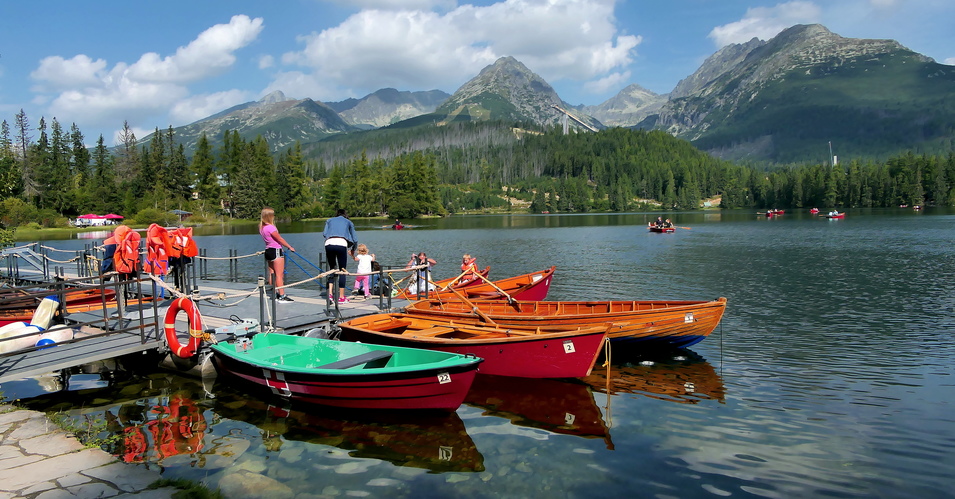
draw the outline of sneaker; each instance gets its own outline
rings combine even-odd
[[[286,295],[288,294],[283,294],[279,296],[276,299],[277,302],[291,302],[295,301]]]
[[[347,303],[350,301],[349,298],[345,297],[341,297],[338,301],[340,303]]]

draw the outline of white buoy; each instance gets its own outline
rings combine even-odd
[[[38,326],[42,329],[48,328],[55,314],[59,307],[59,299],[54,295],[43,298],[35,311],[29,325]]]
[[[38,326],[20,322],[1,327],[0,330],[0,353],[4,353],[11,352],[30,347],[35,345],[44,329]],[[11,329],[10,326],[16,326]]]
[[[46,347],[56,345],[54,344],[73,339],[74,335],[74,329],[64,325],[59,325],[51,328],[46,331],[40,336],[35,345],[39,347]]]

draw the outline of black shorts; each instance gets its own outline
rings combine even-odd
[[[266,248],[265,253],[265,258],[268,263],[278,258],[284,257],[284,250],[281,248]]]

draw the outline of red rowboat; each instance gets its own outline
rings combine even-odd
[[[606,338],[607,326],[603,324],[581,327],[569,326],[534,327],[467,324],[438,318],[393,313],[377,314],[354,318],[339,324],[343,340],[435,350],[474,355],[484,359],[479,371],[484,374],[536,378],[580,377],[589,374]]]
[[[844,212],[843,213],[839,213],[831,214],[824,215],[825,218],[830,219],[842,219],[846,216]]]
[[[608,337],[613,344],[638,344],[644,347],[685,347],[700,342],[713,331],[720,321],[725,310],[727,299],[722,297],[711,301],[563,301],[518,302],[512,303],[498,301],[469,303],[450,300],[424,300],[410,304],[405,310],[407,315],[415,317],[427,317],[449,321],[465,321],[475,323],[485,323],[489,320],[501,328],[510,327],[582,327],[613,324],[608,331]]]
[[[649,232],[662,233],[671,233],[675,232],[675,228],[673,227],[663,227],[652,226],[648,227]]]
[[[457,280],[457,277],[444,279],[434,283],[439,291],[451,288],[459,289],[471,286],[485,282],[481,277],[476,277],[469,280]],[[404,299],[414,299],[417,295],[413,293],[409,293],[407,288],[401,288],[396,296],[396,297]],[[477,273],[487,279],[490,269],[489,265]]]
[[[554,272],[557,267],[553,266],[549,269],[500,280],[473,284],[457,291],[468,300],[482,301],[487,300],[506,300],[509,296],[512,300],[535,301],[544,300],[547,296]],[[445,300],[455,300],[460,299],[451,291],[440,291],[430,296]],[[417,295],[412,295],[410,299],[415,300]]]

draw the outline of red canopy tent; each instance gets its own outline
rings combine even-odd
[[[80,219],[96,219],[105,218],[98,215],[90,213],[90,214],[81,215],[76,218]]]
[[[125,218],[123,216],[111,213],[108,214],[103,216],[102,218],[109,219],[121,219]]]

